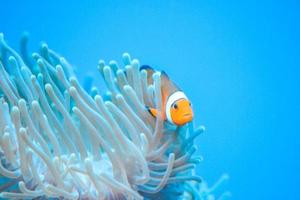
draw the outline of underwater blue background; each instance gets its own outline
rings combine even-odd
[[[205,158],[197,170],[211,185],[225,172],[230,175],[230,179],[221,190],[229,190],[232,194],[232,199],[244,200],[251,199],[300,199],[299,189],[300,171],[299,153],[300,125],[300,48],[299,31],[300,9],[298,1],[161,1],[71,1],[53,1],[49,2],[35,1],[0,1],[0,28],[9,44],[16,48],[23,31],[30,32],[30,50],[37,50],[40,40],[46,41],[50,47],[58,51],[77,67],[78,76],[82,77],[88,73],[100,79],[96,69],[99,58],[121,60],[122,52],[128,52],[143,63],[166,71],[173,80],[182,88],[192,101],[196,117],[195,123],[205,125],[207,130],[198,140],[200,153]],[[101,91],[103,86],[98,82]]]

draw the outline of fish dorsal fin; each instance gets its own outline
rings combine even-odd
[[[179,90],[179,88],[171,81],[166,73],[167,72],[161,71],[161,89],[163,97],[167,98],[169,96],[175,92]],[[168,100],[166,99],[165,99],[163,100]]]
[[[149,71],[147,70],[151,71],[155,71],[151,66],[147,65],[143,65],[140,67],[140,71],[144,70]]]

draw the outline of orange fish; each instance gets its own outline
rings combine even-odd
[[[161,82],[162,106],[162,118],[167,121],[178,126],[181,126],[193,120],[193,112],[190,101],[186,96],[169,78],[167,74],[163,71],[160,72]],[[155,72],[155,70],[149,66],[143,65],[139,70],[147,70],[147,76],[148,84],[153,83],[152,76]],[[158,113],[157,109],[146,106],[148,110],[152,116],[156,117]]]

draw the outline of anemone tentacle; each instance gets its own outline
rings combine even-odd
[[[27,37],[22,39],[21,56],[6,43],[2,34],[0,34],[0,159],[0,172],[7,183],[0,187],[0,197],[14,199],[53,198],[76,199],[156,199],[159,194],[162,198],[175,185],[186,188],[184,192],[172,191],[178,198],[183,196],[187,193],[198,194],[200,199],[204,199],[210,193],[209,189],[197,189],[194,182],[201,182],[201,178],[195,174],[195,167],[199,160],[194,157],[195,149],[193,142],[204,130],[203,126],[195,130],[192,123],[182,127],[176,127],[165,122],[159,114],[155,119],[147,111],[145,104],[151,105],[159,110],[162,110],[162,101],[160,75],[154,72],[152,84],[146,81],[147,72],[139,69],[139,61],[131,58],[128,53],[124,53],[122,57],[124,69],[115,61],[110,61],[107,66],[101,59],[97,67],[107,86],[107,95],[100,96],[98,88],[89,82],[85,88],[80,85],[72,67],[66,59],[48,47],[44,42],[41,46],[40,53],[33,53],[31,57],[26,49]]]

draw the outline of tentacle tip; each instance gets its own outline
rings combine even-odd
[[[76,82],[76,78],[73,76],[72,75],[69,79],[69,80],[71,83],[75,83]]]
[[[49,91],[52,89],[52,86],[48,83],[45,84],[45,88],[48,92]]]
[[[226,174],[223,174],[221,178],[224,180],[228,180],[230,178],[229,174],[225,173]]]
[[[0,34],[0,43],[4,43],[4,35],[1,31]]]
[[[152,76],[154,80],[158,80],[156,81],[160,80],[160,72],[155,72]]]
[[[130,65],[126,65],[125,68],[127,70],[131,69],[133,67]]]
[[[98,61],[98,67],[99,67],[103,68],[105,65],[105,61],[101,59]]]
[[[39,105],[39,103],[35,100],[33,100],[31,104],[33,108],[34,107],[35,107]]]
[[[106,101],[103,103],[107,106],[112,104],[112,102],[110,101]]]
[[[69,88],[69,92],[71,96],[74,96],[75,95],[77,91],[75,87],[73,86],[72,86]]]
[[[110,60],[109,63],[109,65],[116,65],[118,63],[114,60]]]
[[[128,52],[124,52],[122,55],[123,59],[128,58],[126,59],[130,58],[130,54]]]
[[[26,128],[22,127],[19,129],[20,134],[26,134],[26,130],[27,132]]]
[[[26,105],[26,101],[23,99],[19,99],[18,103],[19,107],[25,105]]]
[[[122,69],[118,69],[116,73],[118,77],[119,76],[123,73],[123,70]]]
[[[98,92],[98,88],[96,86],[92,86],[91,91],[94,92]]]
[[[38,57],[37,64],[41,66],[42,64],[43,66],[43,59],[39,58]]]
[[[37,52],[34,52],[33,51],[32,56],[34,59],[38,59],[39,55]]]
[[[79,109],[75,106],[72,108],[72,110],[75,114]]]
[[[203,125],[202,125],[199,127],[201,132],[202,132],[206,131],[206,127]]]
[[[96,101],[97,101],[103,98],[98,94],[97,95],[96,94],[94,98],[95,100]]]
[[[88,169],[92,167],[91,164],[92,160],[91,162],[91,158],[85,158],[84,161],[85,165]]]
[[[38,75],[37,76],[39,80],[43,80],[43,74],[42,73],[38,73]]]
[[[56,66],[56,70],[60,72],[64,71],[63,70],[62,66],[59,64],[57,65]]]
[[[120,94],[117,94],[116,97],[117,100],[119,100],[123,98],[124,97]]]
[[[12,112],[19,112],[19,110],[17,106],[13,106],[12,108]]]
[[[42,51],[43,50],[47,50],[48,48],[48,46],[46,42],[42,41],[41,44]]]
[[[30,34],[28,31],[23,31],[22,35],[22,39],[28,39]]]
[[[36,80],[36,76],[32,74],[30,77],[32,82],[35,82]]]
[[[66,59],[64,57],[60,57],[59,59],[61,63],[67,62],[66,61]]]
[[[111,70],[110,66],[107,66],[107,65],[103,67],[103,72],[109,72]]]
[[[126,91],[130,90],[131,86],[127,85],[125,85],[124,84],[123,89]]]
[[[134,67],[139,67],[140,63],[139,65],[139,60],[137,59],[133,59],[131,63]]]
[[[192,163],[196,164],[196,165],[201,163],[204,159],[202,157],[200,158],[196,158],[191,161]]]
[[[9,60],[10,63],[15,63],[16,61],[15,57],[13,56],[9,56],[8,60]]]

